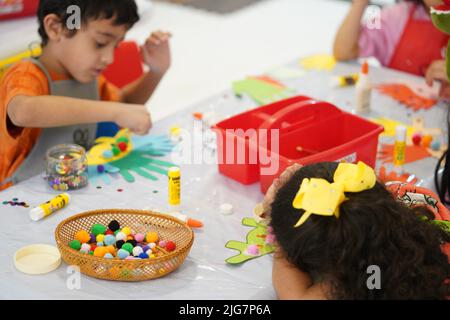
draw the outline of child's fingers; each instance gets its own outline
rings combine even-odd
[[[167,41],[171,36],[171,34],[167,32],[157,31],[153,33],[152,33],[151,37],[153,37],[157,39],[162,42],[165,41]]]

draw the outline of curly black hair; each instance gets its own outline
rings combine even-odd
[[[41,37],[43,47],[48,43],[48,36],[44,27],[44,18],[50,14],[56,14],[60,19],[64,26],[65,26],[71,14],[67,12],[69,7],[74,5],[79,7],[81,12],[81,21],[83,25],[92,19],[92,20],[101,19],[109,19],[114,18],[113,23],[116,25],[125,25],[130,29],[139,19],[137,6],[134,0],[56,0],[40,0],[39,6],[37,12],[39,27],[38,32]],[[76,32],[76,30],[67,30],[67,36],[73,36]]]
[[[278,190],[271,208],[271,223],[277,241],[286,254],[289,261],[301,270],[309,273],[313,279],[319,279],[328,283],[330,292],[325,293],[331,299],[445,299],[450,293],[450,283],[446,282],[450,273],[450,266],[448,258],[441,250],[441,245],[450,241],[450,235],[434,224],[420,220],[421,215],[433,221],[435,215],[425,207],[410,208],[395,200],[382,184],[377,182],[372,189],[357,193],[345,193],[348,200],[340,205],[340,218],[311,215],[302,226],[294,227],[304,211],[293,208],[292,202],[304,178],[321,178],[333,183],[333,176],[338,163],[318,163],[303,167],[297,171],[289,181]],[[377,265],[381,271],[381,289],[368,289],[367,282],[370,275],[367,267]]]

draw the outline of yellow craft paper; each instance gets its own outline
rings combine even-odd
[[[300,61],[300,64],[304,69],[309,70],[322,70],[329,71],[333,69],[335,67],[336,63],[336,59],[332,55],[324,54],[318,54],[320,55],[315,55],[305,58]]]

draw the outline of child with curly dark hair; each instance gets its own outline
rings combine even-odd
[[[278,245],[278,250],[274,257],[273,272],[273,284],[279,299],[444,299],[450,295],[449,275],[450,271],[449,259],[441,248],[450,241],[449,233],[434,222],[434,214],[424,206],[409,207],[394,198],[385,186],[376,181],[374,170],[361,162],[357,164],[319,163],[302,167],[297,165],[289,168],[277,179],[269,190],[263,203],[269,216]],[[379,269],[379,287],[369,286],[373,268]]]

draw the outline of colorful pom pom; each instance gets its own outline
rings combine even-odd
[[[107,253],[104,255],[104,258],[109,259],[115,258],[114,257],[111,253]]]
[[[255,256],[259,255],[259,247],[256,245],[249,245],[246,252],[248,255]]]
[[[108,228],[114,232],[120,229],[120,225],[118,221],[114,220],[113,220],[108,224]]]
[[[167,241],[165,248],[166,250],[170,252],[175,250],[176,248],[176,244],[172,241]]]
[[[102,165],[98,165],[97,168],[97,172],[100,173],[100,174],[105,172],[105,167]]]
[[[113,152],[110,150],[105,150],[103,153],[103,158],[108,159],[109,159],[113,158]]]
[[[106,231],[106,227],[104,225],[100,224],[95,224],[92,226],[91,233],[92,233],[96,236],[100,234],[104,234]]]
[[[425,135],[424,137],[423,135],[422,142],[422,146],[427,147],[425,148],[429,148],[432,141],[433,141],[433,137],[430,135]]]
[[[121,249],[119,249],[117,255],[120,259],[126,259],[130,254],[127,250]]]
[[[157,242],[159,238],[157,233],[155,232],[148,232],[146,235],[146,241],[149,243],[155,243]]]
[[[120,240],[116,242],[116,247],[119,249],[123,248],[121,247],[126,243],[122,240]]]
[[[415,133],[412,137],[412,141],[414,145],[419,146],[421,143],[422,139],[422,135],[419,133]]]
[[[100,234],[96,236],[96,241],[99,242],[104,242],[105,235],[104,234]]]
[[[162,241],[159,241],[159,246],[163,248],[165,248],[165,247],[167,243],[168,242],[164,240],[160,240]]]
[[[119,142],[121,143],[117,143],[119,144],[117,145],[120,150],[120,151],[124,152],[126,151],[128,147],[127,143],[123,142]]]
[[[79,243],[87,243],[89,242],[91,238],[89,233],[88,232],[84,230],[79,230],[75,235],[75,239],[79,241],[81,242]]]
[[[144,252],[142,252],[139,256],[139,258],[143,259],[147,259],[150,257]]]
[[[115,145],[113,145],[112,148],[112,150],[111,150],[114,156],[118,156],[121,152],[119,148]]]
[[[439,141],[435,140],[431,143],[431,149],[434,151],[439,151],[441,149],[441,145]]]
[[[134,247],[132,250],[133,256],[139,256],[142,252],[143,254],[143,249],[140,247]]]
[[[77,250],[77,251],[80,250],[81,246],[81,244],[79,240],[74,240],[70,242],[69,245],[72,249]]]
[[[134,240],[129,240],[125,243],[128,243],[132,245],[134,248],[135,246],[136,248],[137,244],[136,240],[132,239]]]
[[[122,240],[125,241],[127,237],[124,233],[120,232],[116,235],[116,240],[118,241]]]
[[[133,246],[129,243],[125,243],[122,247],[121,249],[128,251],[130,253],[132,253],[133,249]]]
[[[137,233],[136,235],[135,233],[134,239],[138,242],[143,242],[145,238],[145,236],[141,233]]]
[[[127,236],[129,236],[131,233],[131,231],[129,227],[125,227],[123,228],[122,228],[121,232],[125,234]]]
[[[108,253],[106,248],[104,247],[97,247],[94,251],[94,256],[97,257],[104,257],[104,255]]]
[[[108,246],[111,245],[115,244],[116,240],[116,238],[112,235],[106,235],[104,238],[103,242]]]

